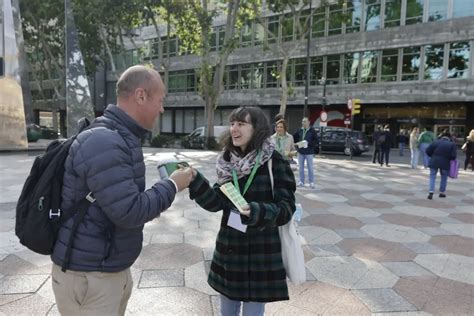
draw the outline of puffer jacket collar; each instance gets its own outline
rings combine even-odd
[[[148,130],[142,127],[132,118],[124,111],[114,104],[109,104],[104,113],[104,116],[110,119],[119,125],[123,126],[126,128],[136,136],[140,138],[148,132]]]

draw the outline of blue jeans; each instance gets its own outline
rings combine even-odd
[[[298,153],[299,173],[300,182],[303,184],[305,183],[304,166],[305,159],[308,167],[308,173],[309,183],[314,183],[314,179],[313,160],[313,154],[307,155],[303,155],[299,153]]]
[[[221,308],[221,316],[236,316],[240,315],[241,306],[243,303],[243,307],[242,314],[244,316],[257,316],[264,315],[265,303],[259,302],[244,302],[231,300],[225,296],[221,294],[220,296]]]
[[[426,143],[421,143],[420,146],[420,152],[422,156],[423,161],[423,165],[426,169],[427,168],[429,163],[430,157],[426,154],[426,150],[430,144]]]
[[[399,143],[399,155],[402,156],[403,156],[404,153],[405,143]]]
[[[413,169],[417,168],[418,163],[419,159],[419,155],[420,151],[418,148],[412,148],[410,149],[411,153],[411,160],[410,164]]]
[[[444,193],[446,192],[448,173],[450,172],[447,170],[439,169],[440,171],[441,179],[439,191],[440,193]],[[436,176],[437,176],[438,169],[436,168],[430,168],[430,175],[429,188],[429,192],[434,193],[435,189]]]

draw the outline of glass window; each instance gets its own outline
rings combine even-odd
[[[438,106],[437,117],[438,118],[444,118],[448,119],[457,118],[466,118],[466,107],[463,105],[446,104],[442,106]]]
[[[188,109],[184,111],[184,133],[188,133],[192,132],[195,128],[194,123],[194,110],[192,109]]]
[[[195,71],[193,70],[187,70],[186,79],[187,79],[186,90],[186,91],[191,92],[197,91],[196,90],[196,80]]]
[[[429,80],[441,80],[442,78],[443,67],[444,55],[444,45],[443,44],[439,45],[429,45],[425,46],[425,52],[424,75],[424,79]]]
[[[292,15],[284,15],[282,18],[282,41],[291,41],[293,40],[294,28],[294,20]]]
[[[419,72],[418,72],[420,64],[420,47],[409,47],[407,48],[403,48],[403,53],[402,76],[402,81],[415,80],[419,80]]]
[[[307,70],[306,63],[307,62],[306,58],[300,58],[298,59],[294,59],[294,69],[295,73],[294,82],[294,86],[304,86],[306,82],[306,74]]]
[[[330,5],[329,10],[329,24],[328,35],[334,35],[341,34],[342,32],[343,10],[343,5],[341,4],[336,4],[334,5]]]
[[[276,62],[267,62],[266,65],[266,88],[273,88],[278,87],[278,78],[279,74],[278,67],[278,63]]]
[[[224,46],[225,34],[225,27],[219,27],[218,29],[217,27],[218,33],[218,38],[219,50],[222,50]]]
[[[330,55],[328,56],[327,57],[327,71],[326,69],[327,75],[327,84],[338,84],[340,79],[340,55]]]
[[[268,29],[271,34],[268,34],[268,40],[267,38],[268,43],[275,43],[277,40],[279,36],[279,16],[268,17]]]
[[[172,93],[177,92],[182,92],[186,91],[187,78],[186,75],[187,75],[186,71],[173,71],[175,72],[170,72],[169,74],[168,81],[169,79],[168,88],[168,92]]]
[[[242,89],[250,89],[251,85],[252,69],[251,64],[243,64],[245,65],[241,65],[240,78],[240,83],[239,88]]]
[[[422,23],[423,19],[424,0],[407,0],[406,18],[405,23],[407,25],[415,24],[418,23]]]
[[[448,73],[448,78],[468,78],[469,74],[470,47],[468,42],[458,42],[450,44],[449,58]]]
[[[346,33],[348,33],[359,32],[362,18],[362,0],[351,0],[347,2],[347,8],[348,16],[346,22]]]
[[[161,123],[161,132],[167,133],[171,133],[172,131],[172,117],[173,111],[165,111],[160,115]]]
[[[184,128],[183,119],[184,111],[180,109],[176,109],[175,112],[175,132],[178,133],[182,133],[184,132]]]
[[[263,88],[264,65],[264,64],[260,62],[261,63],[256,63],[253,65],[252,72],[253,72],[252,77],[252,89],[259,89]]]
[[[246,23],[248,24],[243,25],[241,31],[241,47],[247,47],[252,45],[252,27],[251,23]]]
[[[471,0],[454,0],[453,9],[453,18],[469,16],[474,16],[474,2]]]
[[[319,80],[323,77],[323,58],[322,56],[320,57],[313,57],[311,58],[310,79],[310,85],[317,85],[319,84]]]
[[[388,50],[383,50],[382,53],[382,59],[381,80],[382,82],[391,81],[395,81],[397,80],[398,58],[398,49],[390,49]]]
[[[232,66],[228,66],[227,68],[228,74],[228,81],[226,87],[226,89],[230,90],[237,89],[238,87],[238,66],[236,65]]]
[[[365,19],[365,30],[368,31],[376,30],[380,28],[380,0],[366,0]]]
[[[361,73],[361,82],[364,83],[376,82],[377,72],[377,67],[379,52],[377,51],[365,51],[367,52],[363,52],[362,56]]]
[[[196,128],[200,127],[205,125],[204,116],[204,109],[196,109]]]
[[[312,19],[312,37],[316,38],[317,37],[323,37],[325,32],[325,15],[326,9],[325,7],[321,7],[314,10]]]
[[[310,14],[309,10],[304,10],[301,14],[299,19],[301,28],[301,30],[298,30],[298,26],[295,22],[294,30],[295,28],[295,35],[297,40],[300,39],[304,32],[308,30],[310,23]],[[304,37],[306,38],[307,34],[306,33]]]
[[[446,0],[429,0],[429,4],[428,21],[434,21],[445,20],[447,17],[448,1]]]
[[[216,51],[217,47],[217,35],[214,28],[214,30],[210,33],[209,37],[209,41],[210,49],[212,51]]]
[[[360,53],[356,52],[357,53],[350,53],[344,54],[344,63],[343,82],[347,84],[352,84],[357,83],[359,60]]]
[[[401,10],[401,0],[386,0],[385,11],[385,16],[384,14],[385,20],[385,27],[393,27],[400,26]]]
[[[263,26],[257,23],[255,24],[254,25],[255,30],[254,37],[254,44],[255,46],[263,44],[265,33]]]
[[[168,40],[166,37],[162,38],[163,44],[163,57],[168,56],[168,51],[169,53],[169,57],[173,57],[176,56],[177,52],[177,43],[176,38],[177,37],[173,36]]]

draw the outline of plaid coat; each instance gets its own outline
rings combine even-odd
[[[233,300],[243,301],[266,302],[289,300],[286,279],[286,272],[283,265],[278,227],[287,223],[295,211],[295,179],[289,163],[275,150],[272,157],[272,168],[274,179],[274,199],[273,197],[268,167],[266,163],[259,167],[252,183],[244,197],[249,204],[251,211],[251,217],[241,216],[242,223],[248,225],[246,234],[227,226],[230,210],[233,206],[216,184],[211,188],[208,181],[199,173],[189,187],[191,199],[195,199],[198,204],[205,209],[212,212],[223,210],[223,214],[208,279],[208,284],[218,292]],[[247,177],[238,180],[242,193]]]

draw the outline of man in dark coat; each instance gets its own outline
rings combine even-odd
[[[389,158],[390,150],[392,146],[393,139],[388,125],[384,126],[384,130],[381,134],[378,139],[379,144],[381,153],[380,161],[379,161],[381,166],[383,166],[384,160],[387,167],[389,167]]]
[[[144,66],[133,66],[125,71],[117,82],[117,105],[109,105],[103,116],[94,121],[92,127],[79,134],[71,147],[65,165],[61,209],[66,212],[76,212],[77,202],[83,199],[90,192],[96,200],[88,206],[86,215],[79,225],[74,236],[69,266],[65,272],[61,271],[69,239],[74,217],[65,222],[60,229],[53,253],[52,285],[59,312],[63,315],[124,315],[126,307],[132,288],[130,268],[141,252],[143,237],[142,231],[145,223],[155,218],[170,206],[177,192],[188,186],[192,178],[191,168],[174,172],[168,179],[159,181],[145,191],[145,167],[140,138],[149,130],[153,128],[155,121],[163,111],[163,101],[165,94],[165,87],[157,71]]]
[[[374,148],[372,160],[373,160],[373,163],[380,163],[380,146],[378,142],[378,139],[382,133],[382,127],[379,125],[376,130],[373,134],[373,148]]]
[[[426,154],[430,157],[429,163],[430,173],[429,188],[429,192],[428,199],[432,199],[434,194],[436,177],[438,170],[440,171],[441,180],[440,184],[439,193],[439,198],[445,198],[446,196],[447,179],[448,177],[450,166],[450,161],[456,159],[457,149],[456,144],[451,141],[451,135],[446,132],[441,134],[441,138],[434,142],[429,145],[426,150]]]
[[[304,186],[305,181],[304,170],[304,166],[305,160],[308,167],[308,177],[310,188],[314,188],[314,180],[313,159],[315,152],[315,147],[317,146],[318,142],[316,131],[310,126],[309,118],[305,117],[302,120],[302,127],[296,131],[293,135],[295,145],[299,148],[297,149],[298,153],[299,173],[299,182],[298,186]]]

